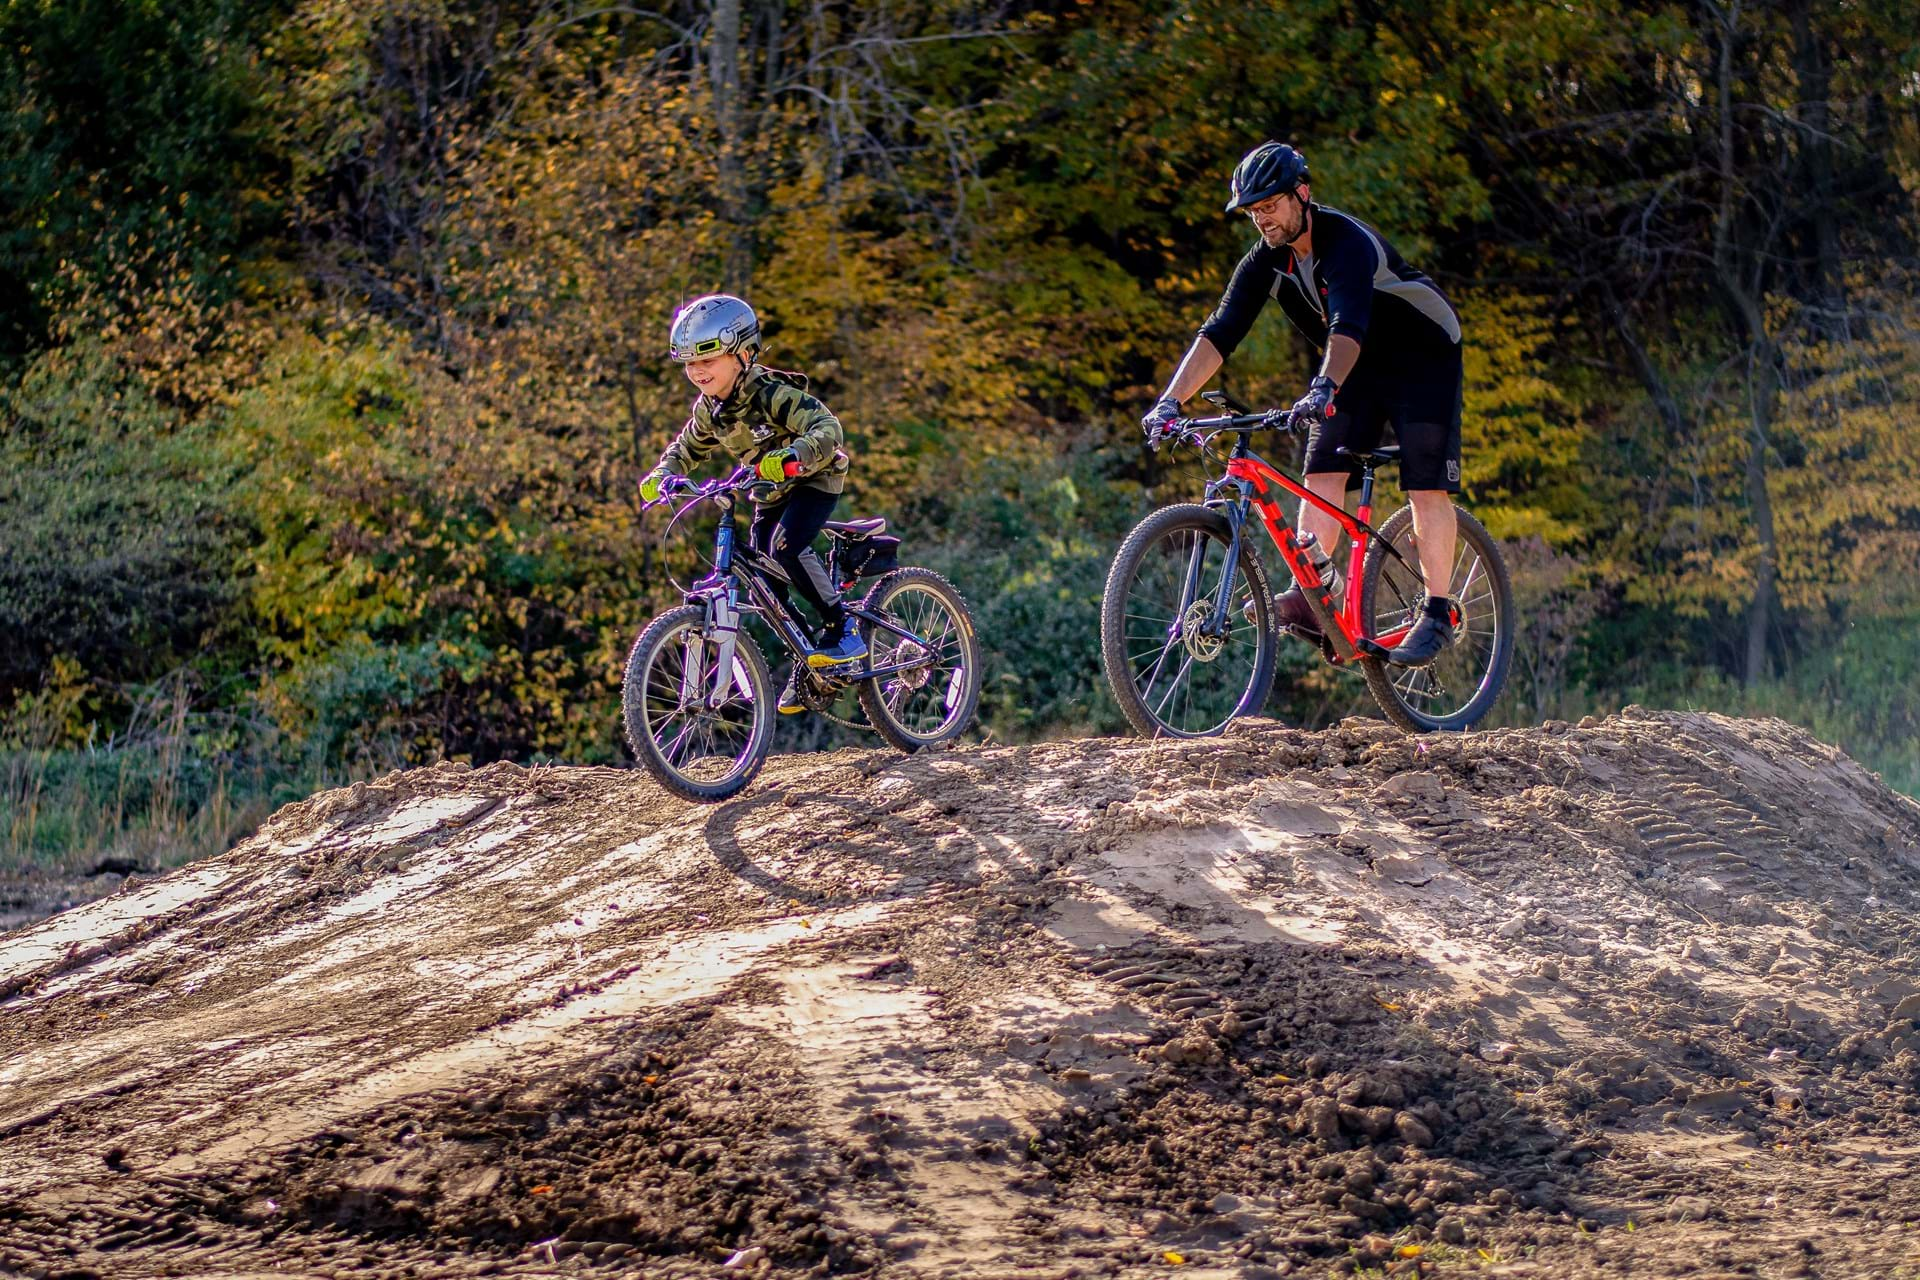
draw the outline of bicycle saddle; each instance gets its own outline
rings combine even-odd
[[[863,538],[885,533],[887,526],[886,518],[866,518],[842,522],[828,521],[822,526],[828,532],[851,538]]]
[[[1368,466],[1377,466],[1399,459],[1403,447],[1397,444],[1378,448],[1371,450],[1353,450],[1344,446],[1336,448],[1336,454],[1352,458]]]

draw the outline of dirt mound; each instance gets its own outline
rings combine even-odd
[[[1912,948],[1920,899],[1920,807],[1789,725],[1632,710],[1604,721],[1452,738],[1409,739],[1368,720],[1312,735],[1257,722],[1209,742],[1087,741],[901,758],[863,751],[776,761],[748,797],[711,810],[671,801],[641,775],[604,770],[440,767],[324,794],[283,811],[236,851],[7,936],[0,953],[0,1268],[32,1275],[519,1274],[641,1267],[649,1274],[1328,1274],[1863,1274],[1907,1263],[1912,1248],[1890,1227],[1920,1222],[1920,982]]]

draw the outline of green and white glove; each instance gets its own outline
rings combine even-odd
[[[780,450],[763,456],[757,465],[757,473],[761,479],[777,483],[784,482],[787,478],[785,470],[785,464],[795,456],[791,450]]]

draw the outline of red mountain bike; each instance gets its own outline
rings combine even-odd
[[[1225,470],[1205,488],[1202,502],[1166,506],[1147,515],[1122,542],[1105,587],[1102,614],[1103,663],[1118,703],[1135,729],[1147,736],[1199,737],[1220,733],[1234,718],[1260,713],[1270,692],[1280,631],[1272,615],[1273,593],[1258,545],[1243,535],[1256,512],[1320,622],[1322,654],[1337,667],[1357,663],[1386,718],[1409,732],[1469,729],[1485,716],[1501,693],[1513,654],[1513,608],[1509,575],[1496,544],[1477,519],[1455,506],[1458,542],[1448,595],[1454,603],[1455,641],[1432,666],[1397,667],[1387,655],[1414,625],[1428,593],[1419,564],[1410,505],[1397,511],[1377,529],[1370,525],[1375,469],[1399,457],[1399,446],[1350,453],[1362,476],[1359,507],[1353,514],[1320,498],[1252,453],[1250,440],[1256,429],[1299,430],[1285,411],[1250,412],[1214,391],[1203,398],[1230,411],[1220,416],[1177,420],[1151,444],[1174,440],[1197,447]],[[1310,564],[1277,500],[1284,490],[1336,518],[1350,539],[1344,598],[1336,600]],[[1230,453],[1214,447],[1225,434],[1235,437]]]

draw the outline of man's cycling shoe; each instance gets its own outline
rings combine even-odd
[[[801,713],[807,709],[800,696],[800,683],[803,677],[799,666],[795,665],[791,671],[777,703],[777,712],[782,715],[792,715]]]
[[[1389,652],[1389,660],[1398,665],[1409,667],[1424,667],[1434,662],[1445,649],[1453,643],[1455,636],[1455,626],[1450,616],[1439,616],[1432,612],[1423,610],[1419,620],[1399,645]]]
[[[808,666],[817,669],[840,666],[865,659],[868,655],[868,647],[855,629],[848,628],[836,642],[820,650],[810,653],[807,658]]]

